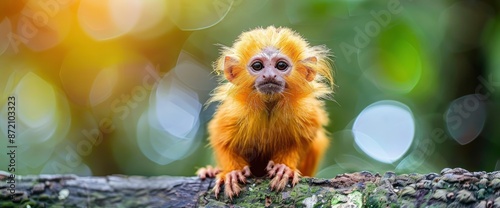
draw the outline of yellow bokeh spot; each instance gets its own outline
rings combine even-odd
[[[43,79],[31,72],[28,72],[21,80],[17,86],[15,92],[17,99],[17,103],[16,103],[18,112],[19,120],[23,122],[28,126],[32,128],[37,128],[47,123],[54,122],[54,116],[57,108],[56,97],[53,87]]]
[[[374,56],[378,64],[377,70],[374,73],[374,77],[378,86],[383,89],[399,93],[407,93],[413,90],[420,80],[421,79],[422,71],[421,49],[417,47],[418,42],[413,30],[407,26],[403,24],[383,32],[379,38],[380,52]]]
[[[118,72],[116,68],[117,67],[108,67],[110,68],[105,68],[100,71],[93,83],[90,94],[90,103],[93,107],[94,106],[102,102],[110,97],[118,79]]]

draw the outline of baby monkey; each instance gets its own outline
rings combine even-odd
[[[297,184],[301,175],[312,176],[328,145],[328,139],[323,126],[327,125],[328,119],[322,99],[332,94],[333,79],[328,49],[322,46],[311,46],[297,33],[287,28],[270,26],[266,28],[258,28],[241,34],[232,47],[223,47],[220,58],[214,63],[215,70],[223,73],[228,82],[224,82],[216,88],[209,102],[221,102],[208,126],[210,146],[214,149],[217,164],[215,168],[208,166],[197,171],[197,175],[202,179],[209,177],[216,177],[214,192],[217,197],[223,184],[225,196],[231,198],[240,193],[239,183],[246,183],[246,178],[252,175],[259,177],[267,175],[272,178],[270,185],[271,190],[283,190],[290,179],[292,187]]]

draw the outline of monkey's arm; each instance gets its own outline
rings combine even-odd
[[[224,189],[225,195],[231,198],[236,195],[238,195],[241,189],[238,183],[246,183],[246,177],[249,177],[251,174],[248,163],[245,159],[235,152],[230,150],[225,147],[214,146],[215,155],[221,172],[217,174],[216,179],[216,183],[214,189],[216,197],[220,191],[220,187],[224,184]]]
[[[228,172],[234,170],[240,170],[244,168],[246,166],[248,166],[248,162],[241,156],[235,152],[230,150],[228,149],[230,148],[214,146],[214,150],[217,163],[218,167],[221,169],[221,173]]]

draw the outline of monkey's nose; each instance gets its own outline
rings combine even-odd
[[[277,75],[270,75],[269,78],[276,78]],[[266,79],[266,75],[263,75],[263,78]]]

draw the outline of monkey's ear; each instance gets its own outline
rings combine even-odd
[[[225,56],[224,60],[224,64],[223,66],[224,70],[224,74],[227,80],[231,82],[235,78],[235,74],[233,71],[234,66],[238,64],[238,62],[236,58],[231,56]]]
[[[306,70],[305,74],[306,78],[306,80],[310,82],[313,81],[316,75],[316,70],[314,70],[312,66],[316,65],[317,61],[317,58],[314,56],[307,58],[301,61],[304,63]]]

